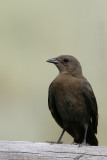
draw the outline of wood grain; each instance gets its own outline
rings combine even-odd
[[[20,141],[19,141],[0,141],[0,160],[107,160],[107,147],[103,147],[97,146],[99,147],[93,146],[85,146],[79,147],[78,145],[62,144],[41,143],[26,142]]]

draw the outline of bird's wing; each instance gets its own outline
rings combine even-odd
[[[83,94],[85,101],[86,105],[90,111],[92,119],[92,123],[93,127],[95,133],[97,133],[98,118],[98,109],[96,99],[93,91],[89,83],[87,81],[84,86]]]
[[[48,98],[48,105],[52,115],[55,120],[60,126],[61,127],[63,128],[62,119],[57,110],[55,100],[55,96],[52,91],[52,82],[49,87]]]

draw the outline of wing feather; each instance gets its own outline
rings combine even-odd
[[[86,105],[90,111],[91,115],[93,128],[95,133],[97,133],[98,119],[98,110],[96,98],[92,89],[89,83],[87,82],[84,87],[83,94],[85,101]]]
[[[49,85],[48,99],[48,105],[52,115],[55,120],[60,126],[62,128],[63,128],[62,119],[58,112],[56,105],[55,96],[53,93],[52,88],[52,82],[50,86]]]

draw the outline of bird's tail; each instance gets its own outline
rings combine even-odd
[[[82,127],[83,128],[75,126],[77,128],[77,132],[79,133],[78,139],[76,136],[76,132],[73,131],[76,131],[72,128],[70,127],[66,129],[68,130],[66,130],[72,137],[73,135],[74,141],[75,142],[81,144],[84,140],[85,129],[86,128]],[[98,141],[94,132],[94,130],[91,122],[89,122],[87,133],[86,138],[86,143],[91,145],[94,146],[98,146]]]
[[[88,129],[87,133],[86,142],[91,145],[94,146],[98,146],[98,141],[95,134],[93,130],[93,128],[91,124],[90,123]]]

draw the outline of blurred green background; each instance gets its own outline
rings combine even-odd
[[[99,110],[99,121],[98,134],[99,144],[107,147],[107,73],[107,0],[0,0],[0,140],[17,140],[42,142],[49,141],[56,141],[58,138],[62,130],[56,123],[52,117],[48,109],[48,86],[56,76],[58,72],[57,68],[53,65],[45,62],[48,58],[53,58],[62,54],[70,54],[76,57],[80,62],[82,66],[84,75],[90,82],[94,90],[97,99]],[[72,138],[66,133],[63,138],[63,143],[72,143]]]

